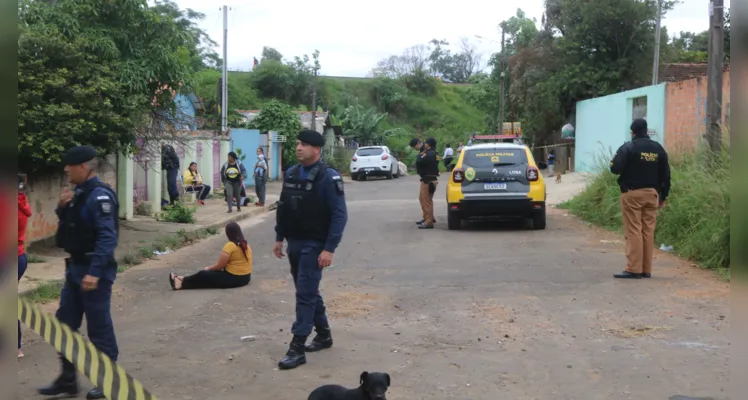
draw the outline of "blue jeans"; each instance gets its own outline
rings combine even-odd
[[[18,279],[19,283],[20,281],[26,271],[28,263],[27,256],[25,253],[18,256]],[[18,322],[18,349],[21,349],[21,338],[22,336],[20,319]]]
[[[310,335],[314,327],[327,328],[329,324],[326,314],[326,307],[319,291],[319,286],[322,276],[322,271],[319,267],[318,258],[323,249],[324,244],[311,241],[299,240],[289,240],[287,249],[292,275],[296,289],[296,320],[292,327],[292,334],[298,336],[306,336]]]

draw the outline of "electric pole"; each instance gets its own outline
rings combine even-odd
[[[658,0],[657,9],[657,17],[655,33],[654,52],[652,79],[652,85],[657,85],[659,80],[659,63],[660,53],[661,31],[662,7],[662,0]]]
[[[228,104],[227,83],[228,79],[227,66],[227,22],[228,24],[227,14],[228,8],[225,4],[222,8],[223,12],[223,53],[222,76],[221,114],[221,131],[224,135],[227,131],[227,112]]]
[[[503,135],[504,109],[504,93],[505,89],[504,74],[504,58],[505,34],[505,30],[503,24],[501,26],[502,35],[501,46],[501,51],[499,57],[500,78],[499,101],[499,107],[497,123],[497,130],[499,135]]]
[[[311,130],[316,130],[316,112],[317,108],[316,91],[316,82],[317,72],[316,67],[313,72],[312,81],[312,103],[311,126]]]
[[[724,31],[724,11],[723,0],[712,0],[709,5],[710,23],[709,34],[710,44],[709,42],[707,93],[707,114],[706,141],[709,147],[713,151],[718,151],[721,149],[722,107],[723,63]]]

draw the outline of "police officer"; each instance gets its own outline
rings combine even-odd
[[[438,182],[439,170],[437,156],[435,151],[436,147],[436,139],[430,138],[425,141],[422,151],[419,154],[416,161],[417,168],[421,179],[419,198],[423,212],[424,220],[419,222],[417,225],[419,229],[433,229],[435,222],[433,198]]]
[[[302,130],[298,135],[296,154],[300,164],[292,166],[286,171],[277,211],[276,242],[273,251],[278,258],[285,256],[282,249],[284,238],[288,243],[287,250],[296,292],[296,319],[292,327],[293,337],[288,351],[278,364],[279,369],[291,369],[306,363],[305,352],[313,352],[332,347],[333,342],[324,303],[319,291],[319,286],[322,276],[322,270],[332,264],[334,253],[341,240],[347,220],[347,212],[342,178],[335,170],[320,160],[321,149],[324,145],[324,138],[320,133],[312,130]],[[316,334],[311,343],[305,347],[306,341],[314,326]]]
[[[614,275],[615,278],[636,279],[651,277],[654,248],[654,235],[658,209],[664,206],[670,190],[671,180],[668,156],[663,146],[649,137],[647,121],[643,119],[635,119],[631,125],[632,140],[619,148],[610,164],[610,172],[619,175],[618,181],[621,192],[621,204],[626,245],[627,268],[622,272]]]
[[[60,197],[57,211],[59,222],[56,238],[57,246],[64,249],[70,256],[66,258],[65,281],[56,318],[76,332],[80,327],[85,313],[87,324],[88,337],[97,349],[116,362],[118,357],[118,350],[110,311],[112,287],[117,271],[114,253],[118,240],[118,205],[116,193],[95,175],[98,164],[96,150],[89,146],[79,146],[71,149],[62,157],[70,183],[75,185],[73,192],[66,188]],[[75,366],[60,355],[62,363],[62,373],[52,384],[38,390],[41,395],[53,396],[68,395],[75,396],[79,392]],[[103,392],[97,387],[87,393],[86,399],[105,399]]]

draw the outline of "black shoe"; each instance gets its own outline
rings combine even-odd
[[[104,399],[106,398],[104,393],[101,389],[97,388],[93,388],[87,393],[86,398],[87,400]]]
[[[652,274],[651,276],[651,273],[642,273],[642,277],[645,278],[651,278]]]
[[[278,368],[282,370],[287,370],[295,368],[306,363],[305,348],[306,337],[298,336],[295,335],[292,340],[288,351],[284,357],[278,362]]]
[[[423,220],[418,221],[414,224],[419,225],[420,225],[424,223],[425,221],[425,219],[421,219]]]
[[[638,273],[633,273],[626,271],[622,272],[614,275],[615,278],[626,279],[640,279],[642,278],[642,274]]]
[[[241,207],[239,206],[237,206],[237,212],[240,212],[241,211]]]
[[[434,229],[434,225],[427,225],[424,223],[420,224],[418,226],[419,229]]]
[[[316,352],[325,349],[331,348],[333,344],[333,340],[331,335],[331,331],[329,327],[325,328],[317,328],[315,329],[317,333],[310,344],[306,346],[305,351],[308,352]]]
[[[62,373],[58,376],[52,384],[38,389],[38,394],[45,396],[59,396],[64,395],[74,397],[79,394],[79,390],[77,381],[76,372],[74,365],[65,359],[61,357],[62,361]]]

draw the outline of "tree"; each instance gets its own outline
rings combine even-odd
[[[352,138],[362,145],[371,145],[380,144],[383,137],[380,133],[378,127],[383,120],[387,117],[386,113],[378,113],[375,107],[367,108],[359,104],[347,107],[344,112],[343,121],[343,135],[348,138]]]
[[[268,54],[263,50],[263,60],[254,70],[251,75],[251,85],[261,97],[281,100],[294,106],[311,104],[311,86],[313,74],[320,69],[319,58],[319,51],[315,50],[311,59],[308,55],[298,56],[285,63],[274,58],[264,58],[276,53],[280,56],[277,50],[265,47]]]
[[[93,0],[71,0],[53,3],[23,0],[19,6],[18,72],[19,142],[19,167],[28,172],[38,172],[58,168],[63,150],[77,144],[92,144],[102,155],[132,150],[137,140],[146,145],[154,134],[174,134],[178,125],[173,99],[175,93],[187,87],[192,69],[183,56],[196,46],[194,33],[158,8],[150,8],[144,0],[104,2]],[[154,121],[158,121],[158,133],[151,130]]]
[[[260,61],[272,60],[273,61],[282,62],[283,57],[281,53],[273,47],[263,46],[261,59]]]
[[[154,6],[150,9],[159,14],[165,16],[174,20],[181,30],[191,36],[191,40],[187,41],[179,51],[180,55],[185,55],[184,63],[189,64],[193,71],[198,71],[204,68],[221,68],[223,60],[214,49],[219,45],[205,31],[199,28],[197,21],[203,21],[206,15],[191,9],[181,10],[177,4],[171,0],[156,0]]]
[[[275,131],[280,135],[284,135],[287,141],[283,143],[283,162],[286,167],[298,163],[295,153],[296,141],[295,139],[298,133],[302,128],[299,116],[292,107],[277,100],[271,100],[262,108],[258,116],[248,123],[247,127],[250,129],[257,129],[262,132]]]

